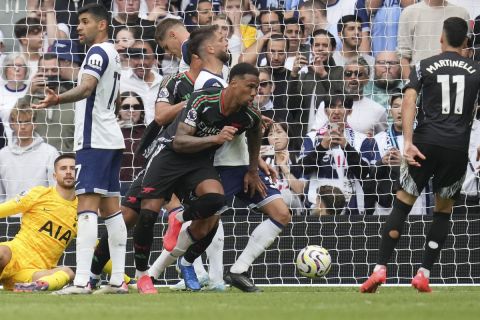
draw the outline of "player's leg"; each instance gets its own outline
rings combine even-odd
[[[261,290],[254,285],[248,274],[248,270],[255,259],[265,252],[265,251],[274,241],[284,228],[291,220],[290,212],[285,202],[281,199],[279,195],[272,194],[271,200],[259,208],[262,213],[266,214],[270,217],[257,226],[250,236],[249,240],[246,247],[240,256],[225,275],[226,282],[246,292],[254,292]]]
[[[32,284],[33,286],[31,291],[51,291],[58,290],[62,288],[73,280],[75,276],[73,270],[66,266],[62,266],[49,270],[43,270],[36,272],[32,275]]]
[[[8,246],[0,245],[0,277],[4,269],[10,261],[12,257],[12,253],[10,248]]]

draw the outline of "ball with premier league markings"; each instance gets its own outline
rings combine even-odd
[[[298,255],[296,261],[296,266],[299,273],[304,276],[310,278],[316,278],[325,276],[329,271],[331,267],[331,257],[328,251],[324,248],[320,246],[314,245],[310,245],[301,250]]]

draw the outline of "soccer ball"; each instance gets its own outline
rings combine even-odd
[[[331,267],[331,257],[328,251],[324,248],[320,246],[314,245],[310,245],[301,250],[298,255],[296,261],[296,265],[298,270],[301,275],[311,278],[323,277],[328,273]]]

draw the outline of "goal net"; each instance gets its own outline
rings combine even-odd
[[[464,55],[480,61],[480,2],[464,0],[450,0],[448,6],[435,11],[421,1],[384,1],[376,7],[369,1],[343,0],[334,1],[232,0],[121,0],[64,1],[4,0],[0,8],[0,203],[10,199],[20,192],[40,184],[47,186],[53,183],[51,162],[47,162],[54,152],[41,151],[17,146],[15,121],[9,117],[18,99],[41,100],[46,86],[61,93],[75,86],[86,48],[78,42],[76,10],[86,3],[103,3],[111,12],[109,37],[120,54],[122,69],[119,85],[123,101],[127,99],[128,108],[118,108],[118,118],[126,143],[120,178],[123,196],[145,161],[133,154],[147,123],[155,120],[155,103],[166,78],[177,73],[182,66],[179,57],[186,52],[178,39],[168,43],[166,52],[155,40],[155,28],[163,19],[177,19],[185,23],[189,32],[205,25],[218,25],[219,32],[227,38],[230,57],[229,68],[240,62],[252,63],[260,68],[260,83],[255,104],[265,116],[273,119],[274,125],[266,130],[261,149],[261,157],[279,173],[275,184],[292,213],[292,219],[275,242],[254,263],[251,270],[253,280],[259,285],[305,285],[309,284],[356,285],[364,281],[376,263],[382,227],[399,186],[399,167],[403,144],[401,129],[402,88],[414,63],[440,52],[440,37],[443,20],[454,15],[468,20],[471,35]],[[466,179],[455,206],[449,235],[439,260],[432,270],[431,283],[436,284],[480,284],[480,204],[476,149],[480,142],[480,120],[474,119]],[[388,284],[408,284],[421,263],[425,239],[432,220],[434,198],[430,183],[422,193],[406,223],[403,235],[391,259]],[[239,199],[231,199],[231,207],[222,217],[224,229],[224,267],[229,268],[241,254],[253,230],[267,217]],[[42,139],[60,154],[73,152],[74,104],[63,104],[58,107],[36,112],[34,139]],[[296,254],[307,245],[319,245],[328,249],[332,257],[332,269],[326,277],[313,280],[300,276],[295,267]],[[21,216],[0,219],[0,242],[11,240],[20,228]],[[336,144],[320,147],[325,134],[337,131],[358,156],[356,161]],[[155,227],[155,237],[150,263],[160,254],[167,220],[163,212]],[[339,116],[330,114],[329,106],[337,95],[350,100],[353,109]],[[135,272],[132,234],[130,230],[127,247],[127,273],[132,276]],[[75,267],[74,241],[58,263]],[[173,284],[179,279],[173,266],[159,280],[159,284]],[[412,13],[419,10],[424,13],[419,16]],[[101,223],[100,234],[106,230]]]

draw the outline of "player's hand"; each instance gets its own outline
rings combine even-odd
[[[226,142],[228,141],[232,141],[235,135],[235,134],[238,130],[238,129],[232,126],[224,126],[221,131],[216,137],[217,137],[217,144],[221,145]]]
[[[278,176],[278,174],[274,167],[273,167],[268,164],[261,158],[260,157],[258,165],[260,170],[262,170],[265,174],[267,176],[271,179],[273,183],[276,183]]]
[[[423,160],[427,159],[426,158],[418,149],[416,146],[410,143],[405,143],[404,146],[404,155],[403,155],[408,164],[413,166],[420,167],[421,167],[420,162],[419,164],[418,159]]]
[[[392,166],[396,166],[400,165],[401,161],[401,155],[398,149],[393,148],[389,150],[388,150],[384,156],[382,158],[382,163],[386,165]]]
[[[45,98],[42,100],[37,104],[32,104],[32,108],[35,109],[39,109],[46,108],[52,105],[58,104],[59,100],[58,95],[51,89],[46,87],[45,92]]]
[[[249,193],[250,197],[254,196],[255,192],[257,192],[263,197],[261,198],[266,198],[267,194],[266,190],[267,190],[266,186],[260,178],[258,174],[258,170],[248,170],[244,177],[244,191],[245,193]]]

